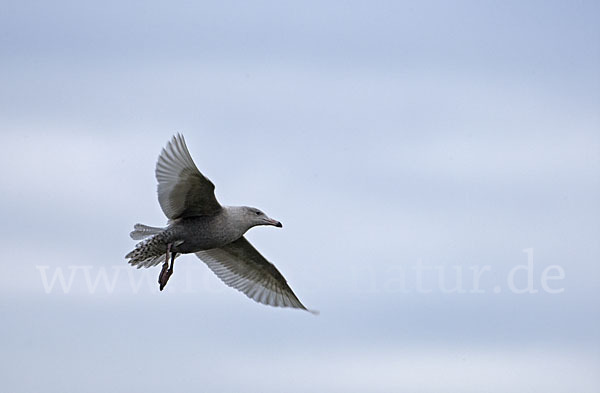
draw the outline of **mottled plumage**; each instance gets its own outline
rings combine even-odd
[[[161,152],[156,167],[156,176],[158,183],[158,197],[161,208],[169,220],[167,227],[162,228],[136,224],[130,235],[134,240],[141,240],[126,257],[130,264],[138,268],[155,266],[162,262],[163,268],[159,277],[160,290],[164,287],[173,271],[174,259],[181,254],[194,253],[226,284],[242,292],[257,302],[273,306],[298,308],[307,310],[295,295],[284,278],[274,265],[269,262],[243,237],[244,233],[254,226],[262,225],[283,226],[279,222],[270,218],[258,209],[244,206],[221,206],[216,199],[214,193],[214,184],[197,169],[186,146],[183,136],[177,134]]]

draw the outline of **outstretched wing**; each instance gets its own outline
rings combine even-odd
[[[171,220],[184,217],[215,214],[222,208],[214,196],[214,184],[199,171],[193,162],[182,135],[176,134],[162,151],[158,159],[155,172],[158,183],[158,197],[161,208],[166,216]]]
[[[289,307],[303,309],[315,313],[315,311],[308,310],[299,300],[288,285],[285,279],[275,266],[266,260],[245,238],[241,238],[223,247],[197,252],[196,254],[225,284],[238,290],[257,302],[278,307]]]

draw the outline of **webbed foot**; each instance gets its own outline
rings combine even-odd
[[[172,243],[167,244],[167,251],[165,255],[165,261],[160,272],[158,282],[160,291],[162,291],[166,285],[170,277],[173,273],[174,262],[176,254],[171,252]],[[169,256],[171,256],[171,263],[169,267]]]

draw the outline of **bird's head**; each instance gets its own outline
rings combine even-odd
[[[243,207],[243,211],[246,221],[252,223],[252,226],[265,225],[270,225],[275,226],[280,228],[282,227],[282,223],[269,217],[263,212],[257,208],[249,207]]]

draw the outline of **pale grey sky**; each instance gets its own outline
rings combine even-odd
[[[596,392],[600,387],[599,282],[600,236],[600,48],[599,5],[594,2],[253,2],[61,2],[3,1],[0,16],[0,130],[2,138],[0,197],[4,221],[0,286],[1,335],[0,375],[8,392],[201,391],[451,392],[562,391]],[[284,223],[284,229],[256,228],[247,234],[260,251],[278,266],[305,305],[321,310],[321,316],[261,306],[221,284],[195,256],[183,257],[165,292],[157,290],[158,269],[130,270],[123,257],[135,244],[127,235],[136,221],[159,226],[165,222],[155,195],[154,163],[161,149],[174,132],[183,132],[198,167],[216,184],[216,196],[223,204],[253,204]],[[533,249],[533,293],[517,294],[509,289],[510,271],[529,262],[526,249]],[[556,265],[565,278],[546,281],[553,294],[542,287],[543,271]],[[517,289],[528,286],[524,268],[514,273]],[[474,294],[473,269],[485,270]],[[51,278],[62,272],[67,291]],[[466,293],[445,292],[458,284]]]

